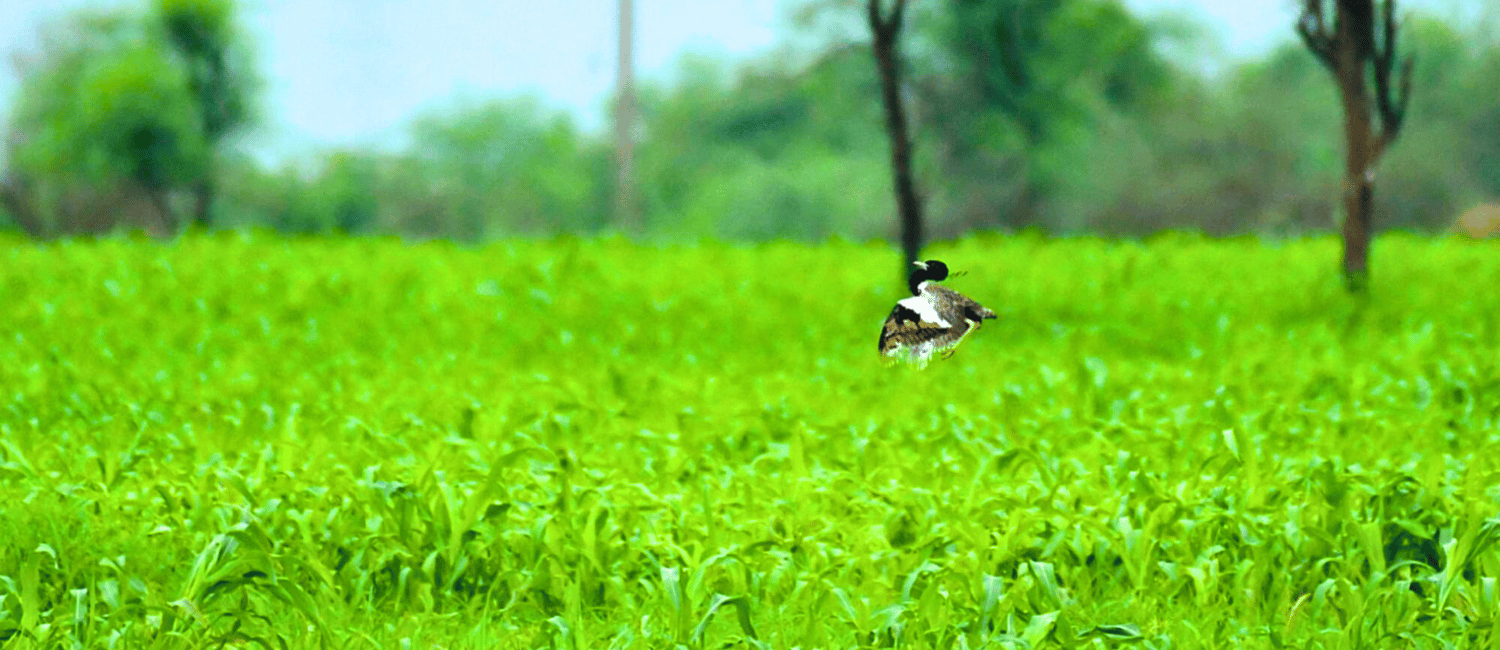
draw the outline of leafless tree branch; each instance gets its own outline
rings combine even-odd
[[[1303,10],[1296,26],[1296,30],[1308,48],[1324,66],[1331,70],[1336,66],[1333,57],[1333,37],[1330,33],[1324,17],[1323,5],[1321,0],[1305,0]]]
[[[1391,75],[1397,56],[1397,41],[1400,29],[1394,16],[1394,0],[1386,0],[1382,6],[1382,43],[1378,44],[1372,58],[1375,83],[1376,104],[1381,122],[1381,132],[1376,145],[1376,159],[1398,135],[1409,105],[1413,56],[1408,56],[1403,60],[1399,71],[1396,92],[1392,92]]]
[[[882,16],[880,0],[871,0],[867,5],[870,25],[877,40],[890,40],[900,31],[904,18],[905,0],[896,0],[890,12],[886,16]]]

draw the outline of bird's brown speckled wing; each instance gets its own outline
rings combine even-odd
[[[960,337],[968,328],[968,324],[964,323],[954,326],[925,319],[904,304],[897,303],[883,325],[879,343],[879,353],[889,357],[904,348],[914,347],[929,341],[936,342],[952,337]]]
[[[940,285],[932,285],[927,289],[934,296],[934,300],[940,313],[951,313],[964,320],[979,321],[996,318],[995,313],[972,299],[956,291]]]

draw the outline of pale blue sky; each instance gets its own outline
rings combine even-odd
[[[292,156],[332,145],[396,144],[413,115],[458,101],[532,93],[550,105],[571,110],[587,128],[602,124],[602,104],[614,81],[616,1],[607,0],[242,0],[244,26],[255,36],[261,72],[269,84],[264,127],[255,139],[260,148]],[[670,75],[683,52],[698,52],[745,59],[770,51],[787,35],[785,10],[799,3],[788,0],[636,0],[637,74],[659,78]],[[1220,59],[1253,57],[1291,36],[1296,0],[1125,0],[1141,16],[1175,11],[1192,17],[1218,38]],[[0,4],[0,51],[7,59],[0,71],[0,119],[4,118],[16,90],[16,75],[9,56],[33,47],[39,26],[50,18],[79,7],[143,4],[145,0],[3,0]],[[1476,14],[1487,0],[1409,0],[1403,3],[1447,15]]]

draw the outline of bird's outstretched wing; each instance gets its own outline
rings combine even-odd
[[[978,322],[987,319],[993,319],[997,317],[994,311],[982,305],[961,293],[940,285],[934,285],[928,289],[932,294],[935,301],[948,305],[950,310],[962,314],[964,319]]]
[[[914,348],[921,345],[953,334],[953,325],[941,317],[929,302],[922,298],[914,296],[898,302],[884,323],[879,342],[879,352],[885,356],[893,356],[904,348]]]

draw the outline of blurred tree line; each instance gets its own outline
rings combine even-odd
[[[413,121],[404,151],[339,150],[275,169],[235,149],[236,137],[252,126],[259,89],[246,36],[236,29],[233,0],[153,0],[142,10],[75,14],[46,32],[42,47],[17,61],[22,86],[5,142],[6,167],[0,179],[0,223],[41,237],[133,227],[168,235],[191,222],[210,227],[261,225],[292,233],[384,233],[467,240],[516,235],[585,234],[612,229],[613,159],[607,135],[583,132],[564,114],[527,98],[458,105]],[[1177,23],[1140,20],[1115,0],[944,0],[914,5],[902,42],[906,91],[931,236],[944,239],[975,229],[1039,228],[1048,232],[1138,236],[1164,229],[1200,229],[1215,236],[1251,232],[1291,235],[1332,229],[1340,215],[1339,100],[1316,59],[1292,39],[1263,59],[1204,74],[1192,59],[1165,54],[1204,37]],[[799,46],[738,66],[698,56],[684,57],[675,79],[639,87],[638,191],[647,232],[665,238],[897,238],[879,86],[856,3],[812,0],[798,16]],[[1481,25],[1461,28],[1414,14],[1404,26],[1405,51],[1417,53],[1412,105],[1402,141],[1382,161],[1375,227],[1440,231],[1472,204],[1500,199],[1500,45]]]

